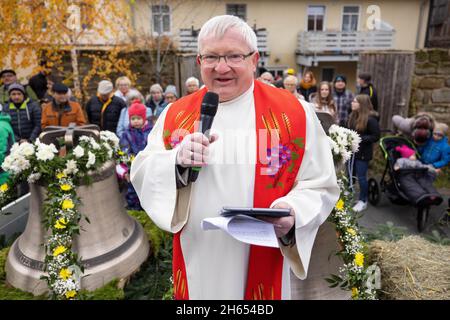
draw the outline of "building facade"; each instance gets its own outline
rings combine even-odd
[[[136,0],[132,11],[134,28],[137,34],[154,35],[163,34],[174,39],[179,51],[196,53],[196,37],[199,29],[205,21],[216,15],[231,14],[241,17],[257,32],[259,50],[262,56],[260,67],[268,70],[275,74],[280,74],[287,68],[294,68],[299,76],[306,68],[313,71],[318,80],[332,80],[336,74],[346,74],[350,88],[355,90],[358,55],[360,51],[385,50],[414,50],[424,47],[429,7],[429,1],[417,0],[379,0],[375,1],[351,0],[306,1],[300,0],[258,0],[236,1],[210,0],[163,1],[159,0]]]

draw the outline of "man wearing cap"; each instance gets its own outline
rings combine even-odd
[[[53,94],[52,101],[43,105],[42,118],[42,130],[48,126],[60,126],[67,127],[70,123],[74,123],[78,126],[86,124],[86,119],[79,103],[69,100],[69,88],[65,85],[61,83],[55,83],[52,88]]]
[[[11,116],[11,125],[13,129],[16,141],[20,142],[29,141],[34,141],[38,136],[40,132],[41,112],[41,106],[36,102],[31,100],[27,97],[25,87],[17,83],[13,83],[8,86],[8,92],[9,96],[8,100],[4,105],[4,111]]]
[[[113,83],[107,80],[100,81],[98,86],[97,95],[91,98],[86,105],[86,112],[88,117],[89,123],[98,125],[103,130],[107,130],[112,132],[116,132],[121,110],[127,106],[121,98],[113,95]]]
[[[354,97],[351,91],[346,89],[346,77],[342,75],[337,75],[334,81],[334,85],[333,96],[335,103],[337,107],[338,118],[338,122],[340,126],[347,127],[348,117],[351,110],[351,103]]]
[[[14,70],[10,69],[5,69],[0,72],[0,78],[2,82],[2,84],[0,87],[0,104],[4,105],[9,99],[9,94],[8,90],[10,85],[17,83],[18,84],[16,73]],[[24,91],[27,97],[31,100],[38,101],[38,100],[37,96],[33,90],[30,86],[24,86]]]

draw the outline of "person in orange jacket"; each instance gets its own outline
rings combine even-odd
[[[77,126],[86,125],[86,119],[81,106],[77,102],[69,100],[68,87],[60,83],[54,83],[52,90],[54,94],[52,101],[43,105],[41,124],[42,130],[48,126],[60,126],[67,127],[71,123],[75,123]]]

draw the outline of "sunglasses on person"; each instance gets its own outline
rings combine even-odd
[[[433,132],[433,135],[437,137],[444,137],[444,134],[439,132]]]

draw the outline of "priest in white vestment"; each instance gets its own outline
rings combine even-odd
[[[219,16],[211,19],[203,26],[199,35],[199,63],[203,81],[208,91],[216,92],[219,96],[219,105],[212,126],[210,140],[200,133],[189,134],[174,149],[166,150],[163,138],[165,118],[170,109],[170,105],[163,111],[148,138],[147,148],[138,154],[131,167],[131,179],[144,209],[150,217],[161,229],[174,233],[181,231],[181,245],[185,264],[190,299],[244,299],[249,253],[249,245],[238,241],[221,231],[202,231],[200,222],[205,218],[218,216],[223,206],[253,207],[256,154],[254,76],[259,56],[256,45],[256,37],[252,29],[240,19],[230,16]],[[291,216],[280,218],[273,222],[280,241],[280,249],[284,257],[282,281],[282,299],[290,299],[290,269],[300,279],[306,279],[312,250],[319,227],[326,221],[339,197],[339,191],[329,141],[314,112],[314,108],[303,103],[306,120],[306,141],[304,155],[294,186],[287,195],[274,201],[270,207],[291,208]],[[196,182],[189,183],[186,169],[195,166],[202,167]],[[296,245],[286,245],[284,241],[290,230],[295,230],[292,241]]]

